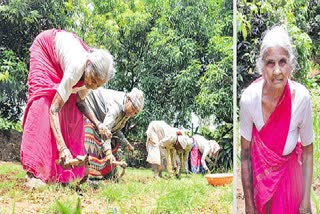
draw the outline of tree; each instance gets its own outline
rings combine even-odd
[[[23,112],[22,107],[26,101],[26,90],[27,70],[29,58],[29,48],[36,35],[43,30],[54,27],[58,28],[64,26],[65,22],[66,12],[63,1],[54,1],[52,0],[44,2],[39,0],[13,0],[9,1],[3,1],[0,7],[0,92],[0,116],[14,122],[18,121]]]
[[[199,115],[203,121],[215,116],[213,122],[224,125],[232,123],[232,0],[213,1],[209,0],[118,0],[106,1],[92,0],[56,1],[50,0],[42,5],[40,0],[32,1],[13,0],[6,2],[0,9],[1,25],[8,25],[7,31],[2,32],[3,43],[6,50],[12,50],[17,59],[16,64],[28,62],[28,49],[35,36],[42,30],[53,27],[60,28],[75,32],[79,36],[91,47],[108,48],[116,61],[116,75],[108,84],[109,88],[129,92],[135,86],[145,91],[145,105],[144,110],[138,117],[131,119],[124,130],[131,139],[142,141],[144,137],[144,133],[150,121],[155,120],[164,120],[170,124],[180,128],[191,128],[191,113]],[[21,40],[21,42],[14,42],[15,37]],[[232,144],[230,135],[227,141]],[[9,30],[14,37],[8,36]],[[26,91],[22,87],[20,91]]]
[[[319,42],[316,38],[319,36],[315,30],[319,28],[319,24],[316,24],[315,20],[320,18],[315,15],[319,12],[319,7],[317,7],[317,1],[309,1],[305,0],[299,1],[290,0],[286,1],[278,0],[270,2],[266,1],[258,1],[248,2],[244,0],[238,2],[238,12],[237,17],[238,35],[237,52],[238,82],[239,86],[238,95],[240,95],[242,90],[259,75],[255,71],[255,62],[258,57],[261,40],[264,31],[276,24],[283,24],[287,27],[297,51],[298,59],[298,72],[294,73],[294,78],[308,86],[310,82],[309,80],[310,60],[313,54],[319,50]],[[313,41],[315,45],[311,45]]]

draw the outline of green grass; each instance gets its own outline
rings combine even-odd
[[[319,163],[320,159],[320,144],[319,146],[320,138],[320,94],[318,90],[319,90],[320,89],[311,91],[312,96],[312,100],[313,120],[313,128],[315,137],[314,144],[314,178],[316,178],[320,176],[320,167],[318,163]]]
[[[183,175],[181,180],[175,178],[159,179],[154,179],[151,169],[138,169],[128,168],[125,175],[118,183],[105,181],[99,181],[97,190],[87,184],[81,185],[81,192],[76,192],[74,183],[65,188],[60,185],[53,184],[37,190],[30,190],[24,187],[24,172],[18,162],[14,164],[5,164],[0,166],[0,207],[0,213],[11,213],[15,210],[16,213],[25,212],[48,213],[81,213],[100,213],[232,213],[232,184],[220,187],[215,187],[208,185],[206,180],[203,175]],[[4,175],[7,179],[2,179]]]
[[[320,167],[318,163],[320,162],[320,144],[319,146],[320,138],[320,112],[316,113],[314,113],[313,120],[313,126],[315,138],[314,143],[314,177],[319,177],[320,175]]]
[[[320,162],[320,144],[319,146],[320,138],[320,95],[319,88],[317,88],[311,91],[312,102],[313,120],[313,127],[315,139],[313,144],[314,152],[314,162],[313,167],[314,165],[313,184],[316,182],[319,184],[314,185],[319,188],[320,176],[320,167],[318,163]],[[312,189],[312,192],[311,197],[316,209],[317,213],[320,213],[320,197],[319,193],[320,191],[319,189],[317,190],[316,194]]]

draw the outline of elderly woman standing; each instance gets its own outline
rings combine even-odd
[[[206,160],[207,156],[217,158],[218,152],[220,150],[220,146],[219,145],[216,141],[212,140],[208,140],[202,136],[200,135],[195,135],[192,137],[193,143],[193,147],[190,153],[191,170],[193,173],[197,173],[201,171],[201,169],[200,171],[201,165],[205,171],[210,173],[210,171],[207,166],[206,164]]]
[[[311,213],[310,193],[313,169],[313,143],[314,138],[312,126],[311,103],[309,93],[305,87],[295,81],[289,80],[295,65],[295,58],[290,38],[284,27],[276,26],[267,32],[263,39],[260,51],[260,56],[257,62],[257,69],[262,73],[262,78],[254,82],[243,92],[240,103],[241,162],[242,181],[245,198],[246,213],[304,213]]]
[[[112,155],[116,156],[120,144],[123,144],[127,146],[129,150],[133,150],[132,146],[128,141],[121,130],[125,127],[125,125],[130,118],[135,116],[142,111],[144,104],[144,95],[142,91],[136,88],[133,88],[130,93],[128,93],[106,89],[101,87],[96,90],[90,92],[87,97],[86,100],[87,105],[97,118],[93,123],[87,120],[85,122],[85,151],[90,154],[91,158],[90,165],[91,169],[90,174],[94,176],[102,176],[106,178],[114,176],[113,169],[115,169],[115,165],[110,165],[107,160],[113,158]],[[112,135],[111,140],[99,135],[95,128],[99,126],[99,124],[103,124]]]
[[[108,51],[96,49],[91,50],[85,43],[74,34],[62,30],[53,29],[44,31],[37,36],[30,49],[30,71],[28,77],[28,102],[24,113],[22,142],[20,155],[23,168],[27,171],[27,179],[37,179],[40,183],[55,182],[66,183],[83,176],[85,172],[84,167],[70,169],[69,161],[75,156],[84,154],[84,144],[83,117],[77,106],[82,109],[85,104],[84,99],[88,90],[97,88],[109,80],[113,74],[113,58]],[[93,114],[87,116],[92,120],[96,119],[91,117]],[[101,126],[100,130],[105,132],[105,128]]]
[[[149,125],[146,133],[147,135],[147,140],[146,144],[148,155],[147,160],[151,165],[154,173],[154,177],[157,178],[161,176],[161,172],[164,168],[165,160],[166,162],[167,169],[170,175],[173,172],[172,167],[176,167],[176,154],[178,153],[180,160],[180,164],[176,170],[177,176],[180,176],[181,171],[180,168],[184,169],[186,160],[191,149],[192,142],[190,138],[182,134],[182,132],[177,129],[170,126],[163,121],[152,121]]]

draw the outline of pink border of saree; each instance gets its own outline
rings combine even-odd
[[[254,197],[255,206],[259,214],[260,213],[278,213],[276,214],[287,213],[290,209],[290,213],[298,213],[298,209],[302,198],[302,167],[299,163],[302,152],[301,144],[298,144],[294,151],[289,156],[282,156],[283,150],[285,145],[289,130],[291,118],[291,94],[289,85],[287,81],[283,94],[279,100],[276,108],[260,131],[253,127],[252,138],[252,149],[251,151],[252,161]]]

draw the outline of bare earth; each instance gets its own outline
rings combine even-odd
[[[80,209],[81,207],[81,213],[101,213],[101,208],[106,208],[106,203],[104,199],[96,197],[94,188],[88,188],[83,192],[77,192],[71,187],[66,187],[52,186],[52,192],[55,194],[49,194],[47,189],[44,191],[40,189],[39,190],[31,189],[25,186],[26,179],[22,178],[16,178],[15,173],[7,175],[8,174],[0,174],[0,183],[5,182],[12,183],[13,180],[15,180],[15,184],[14,189],[17,189],[17,192],[11,197],[1,197],[10,191],[6,188],[2,189],[0,187],[0,213],[12,213],[14,209],[14,213],[25,213],[32,214],[41,213],[43,206],[48,206],[48,204],[53,204],[57,200],[66,201],[68,197],[79,197],[81,200]],[[0,161],[0,168],[5,165],[21,165],[20,162],[10,162]],[[146,183],[146,180],[141,179],[136,182]],[[13,198],[18,197],[18,200]],[[19,196],[15,195],[19,193]],[[105,182],[110,182],[108,181],[102,181]]]

